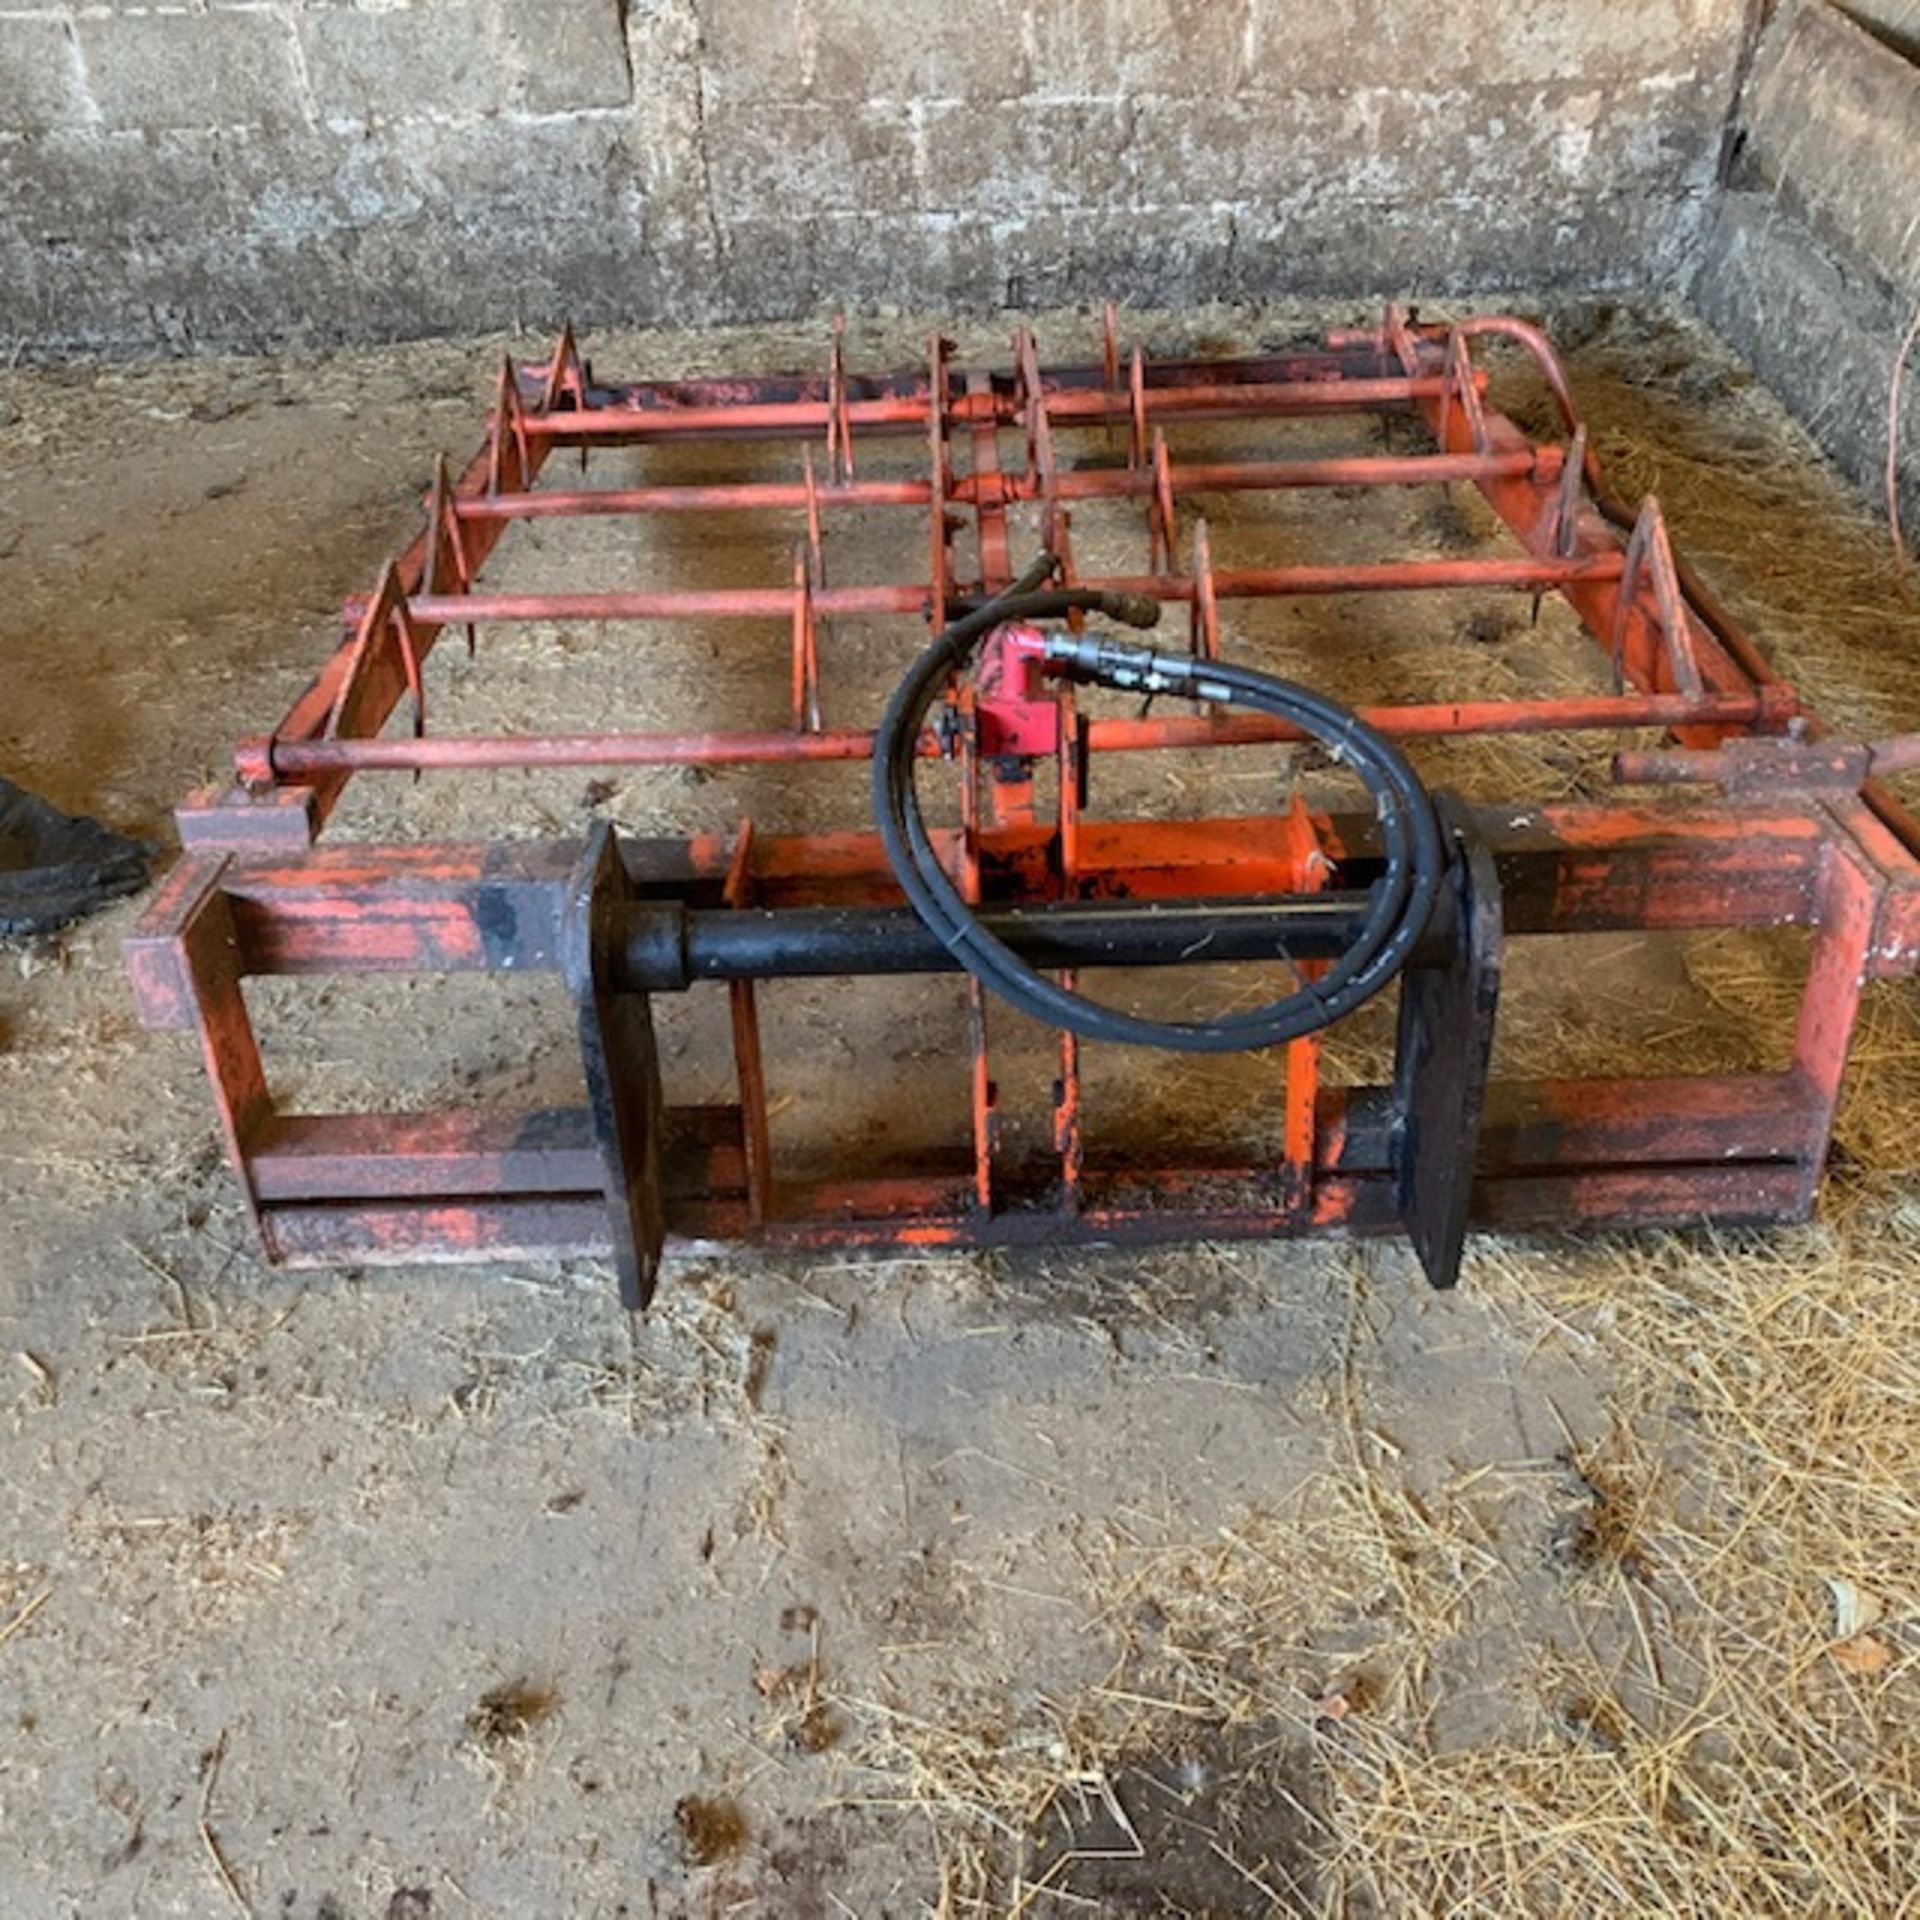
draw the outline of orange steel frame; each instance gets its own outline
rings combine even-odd
[[[600,385],[567,332],[545,365],[503,365],[483,447],[457,477],[440,461],[420,532],[349,611],[347,635],[271,734],[240,743],[233,784],[194,795],[178,814],[185,854],[150,905],[127,956],[146,1022],[197,1033],[234,1173],[272,1260],[345,1262],[613,1252],[633,1220],[621,1165],[593,1111],[292,1114],[275,1107],[240,986],[247,975],[564,969],[582,862],[580,842],[400,845],[316,844],[348,778],[369,771],[863,761],[872,736],[833,722],[819,627],[836,614],[899,615],[902,667],[955,601],[1000,589],[1015,574],[1009,508],[1030,502],[1069,582],[1144,592],[1185,607],[1185,644],[1217,657],[1224,604],[1251,597],[1450,588],[1562,594],[1614,665],[1606,695],[1367,707],[1364,718],[1401,740],[1539,731],[1664,729],[1690,768],[1728,741],[1798,753],[1795,775],[1719,798],[1626,795],[1590,805],[1479,808],[1474,824],[1497,873],[1505,938],[1621,930],[1810,927],[1813,954],[1788,1069],[1779,1073],[1494,1082],[1454,1172],[1473,1225],[1755,1223],[1803,1217],[1815,1198],[1860,995],[1868,979],[1910,973],[1920,952],[1920,835],[1857,759],[1808,772],[1808,716],[1724,615],[1707,618],[1651,497],[1628,528],[1594,510],[1604,485],[1551,347],[1520,321],[1420,326],[1391,308],[1377,328],[1331,334],[1318,349],[1236,360],[1155,359],[1122,348],[1108,308],[1097,359],[1047,370],[1023,331],[1009,373],[961,372],[937,339],[922,369],[877,378],[848,371],[839,327],[822,375]],[[937,1170],[863,1165],[810,1185],[784,1175],[771,1122],[753,979],[729,981],[737,1100],[652,1116],[648,1174],[667,1240],[876,1247],[1394,1230],[1406,1222],[1405,1103],[1393,1089],[1321,1086],[1315,1038],[1287,1048],[1280,1157],[1257,1166],[1105,1167],[1085,1146],[1078,1041],[1061,1034],[1049,1176],[1038,1183],[1002,1165],[986,995],[968,980],[972,1133]],[[980,903],[1291,896],[1366,869],[1369,822],[1306,813],[1184,822],[1094,819],[1080,801],[1103,754],[1161,748],[1218,749],[1290,737],[1264,717],[1191,714],[1087,719],[1058,688],[1056,800],[1036,806],[1033,754],[1004,750],[990,698],[968,685],[923,753],[955,763],[964,815],[943,850]],[[787,635],[792,716],[781,730],[479,738],[428,734],[425,663],[448,626],[547,619],[744,621]],[[798,533],[789,577],[752,589],[506,594],[482,584],[488,554],[520,520],[745,511],[790,513]],[[1518,538],[1520,556],[1218,569],[1190,498],[1224,490],[1474,486]],[[875,833],[764,836],[746,822],[680,841],[626,841],[617,851],[622,896],[729,909],[899,903]],[[800,443],[791,479],[581,490],[539,485],[553,451],[696,441]],[[1410,418],[1432,451],[1192,464],[1174,458],[1165,430],[1189,421],[1270,421],[1334,413]],[[825,524],[851,507],[915,510],[927,525],[927,576],[901,584],[834,586],[827,578]],[[1473,347],[1494,336],[1533,354],[1561,403],[1565,438],[1537,443],[1491,405]],[[1142,574],[1084,581],[1073,569],[1071,509],[1089,498],[1137,502],[1147,556]],[[924,477],[873,478],[860,455],[881,434],[920,437]],[[1072,464],[1060,444],[1091,428],[1126,455]],[[979,577],[956,580],[952,536],[971,516]]]

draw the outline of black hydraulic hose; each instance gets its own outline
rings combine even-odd
[[[914,785],[915,748],[935,694],[990,630],[1007,621],[1056,617],[1075,607],[1098,611],[1142,627],[1158,618],[1155,602],[1070,589],[1037,590],[1053,566],[1045,557],[1007,592],[972,609],[935,637],[900,681],[875,739],[874,788],[876,821],[895,876],[918,913],[958,963],[1001,997],[1043,1022],[1087,1037],[1179,1051],[1214,1053],[1270,1046],[1322,1029],[1371,998],[1398,973],[1431,917],[1443,877],[1444,852],[1429,795],[1397,747],[1351,713],[1311,691],[1249,669],[1154,652],[1093,637],[1051,636],[1046,658],[1070,677],[1142,692],[1167,691],[1247,708],[1290,721],[1319,739],[1368,786],[1378,810],[1385,861],[1353,939],[1323,977],[1261,1007],[1196,1022],[1152,1020],[1106,1007],[1059,986],[991,933],[953,885],[931,844]]]

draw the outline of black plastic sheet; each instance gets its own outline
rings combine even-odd
[[[147,881],[153,849],[145,843],[127,838],[90,819],[67,815],[41,798],[0,777],[0,938],[44,933],[91,913],[112,900],[139,890]]]

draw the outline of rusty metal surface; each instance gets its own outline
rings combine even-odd
[[[819,375],[603,384],[567,334],[545,365],[502,368],[483,446],[458,474],[441,462],[419,534],[348,607],[348,633],[272,732],[240,741],[233,780],[181,808],[183,858],[128,946],[143,1017],[198,1034],[231,1160],[274,1259],[331,1261],[616,1252],[637,1301],[662,1246],[734,1238],[785,1246],[932,1246],[1405,1229],[1449,1278],[1466,1227],[1792,1220],[1813,1203],[1862,984],[1912,970],[1920,951],[1920,871],[1913,828],[1870,777],[1911,761],[1910,743],[1830,742],[1690,574],[1653,499],[1628,512],[1609,495],[1552,347],[1519,321],[1419,327],[1391,308],[1377,328],[1332,335],[1320,350],[1229,361],[1158,360],[1122,351],[1111,314],[1086,365],[1042,369],[1030,337],[1016,337],[1010,373],[961,371],[936,339],[922,368],[875,377],[847,369],[838,331]],[[1086,1149],[1080,1045],[1061,1034],[1045,1190],[1007,1180],[985,999],[969,995],[971,1127],[940,1167],[861,1164],[829,1177],[789,1178],[771,1132],[754,977],[727,976],[736,1098],[714,1106],[662,1106],[643,996],[620,991],[608,934],[629,901],[669,899],[706,913],[897,907],[901,897],[871,832],[767,835],[734,821],[681,841],[561,842],[365,847],[323,838],[347,780],[507,767],[789,764],[870,759],[873,735],[841,724],[820,623],[853,612],[898,620],[904,665],[929,625],[1010,580],[1008,508],[1032,505],[1072,584],[1151,594],[1176,606],[1193,654],[1218,657],[1220,607],[1241,598],[1449,591],[1562,595],[1613,674],[1613,692],[1367,706],[1364,719],[1400,739],[1662,728],[1674,749],[1622,756],[1623,777],[1718,793],[1622,791],[1612,802],[1542,809],[1492,805],[1457,817],[1455,843],[1474,848],[1455,958],[1416,992],[1395,1083],[1363,1089],[1321,1084],[1317,1037],[1290,1043],[1273,1076],[1281,1151],[1246,1164],[1100,1165]],[[1029,638],[1004,633],[919,748],[957,787],[960,823],[934,839],[966,897],[989,911],[1093,901],[1249,902],[1365,886],[1375,851],[1368,819],[1284,810],[1203,820],[1092,820],[1081,807],[1091,769],[1113,753],[1220,750],[1298,737],[1265,717],[1186,710],[1086,719],[1069,688],[1038,680]],[[246,976],[402,971],[552,971],[573,982],[594,1104],[580,1111],[287,1114],[271,1098],[240,983]],[[1536,935],[1785,926],[1810,928],[1813,953],[1789,1066],[1776,1073],[1483,1082],[1500,945]],[[789,724],[656,733],[465,737],[433,731],[426,665],[446,629],[549,619],[756,621],[788,636]],[[802,517],[790,577],[751,588],[495,593],[483,578],[494,546],[521,524],[613,515],[727,515],[747,509]],[[1197,493],[1472,486],[1512,531],[1519,554],[1216,569]],[[687,442],[793,442],[793,477],[591,490],[542,484],[552,453]],[[915,579],[830,584],[822,527],[853,508],[922,516],[927,570]],[[1564,439],[1535,442],[1490,403],[1476,344],[1501,338],[1536,358],[1564,415]],[[1286,459],[1287,422],[1339,413],[1403,418],[1429,451]],[[1140,518],[1140,571],[1088,579],[1072,571],[1071,511],[1086,500],[1131,503]],[[1168,432],[1223,419],[1260,427],[1257,458],[1178,458]],[[881,435],[924,448],[921,477],[878,476],[860,452]],[[1417,1106],[1427,1159],[1410,1168],[1408,1116]],[[969,519],[973,577],[963,577],[953,535]],[[1407,1033],[1447,1069],[1420,1079]]]

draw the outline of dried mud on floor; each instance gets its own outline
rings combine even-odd
[[[630,1326],[596,1265],[276,1276],[258,1267],[218,1156],[191,1048],[138,1030],[116,967],[124,910],[0,962],[0,1906],[9,1916],[920,1915],[1671,1912],[1887,1915],[1920,1910],[1914,1693],[1920,1649],[1920,1207],[1911,1141],[1920,1067],[1910,988],[1872,998],[1819,1222],[1791,1232],[1476,1241],[1459,1295],[1433,1298],[1396,1245],[880,1261],[679,1261],[648,1321]],[[410,519],[434,452],[476,439],[498,340],[258,361],[0,375],[1,765],[60,804],[159,837],[171,802],[287,702]],[[1785,669],[1840,722],[1882,730],[1920,719],[1920,611],[1894,580],[1883,535],[1715,342],[1673,315],[1591,310],[1551,316],[1617,488],[1656,487],[1680,538]],[[301,1096],[541,1100],[571,1085],[564,1012],[524,982],[462,1000],[348,983],[271,1006],[270,1066]],[[1767,1058],[1795,992],[1791,953],[1719,939],[1608,955],[1591,975],[1539,966],[1501,1041],[1520,1063]],[[780,701],[783,669],[720,633],[683,635],[673,677],[549,627],[435,655],[432,694],[447,727],[666,721],[693,668],[730,712]],[[594,808],[635,830],[827,819],[856,800],[822,784],[565,777],[360,785],[341,824],[356,834],[571,831]],[[1229,651],[1399,691],[1467,676],[1489,693],[1588,670],[1563,629],[1422,598],[1392,615],[1343,603],[1229,623]],[[826,1156],[915,1125],[948,1067],[946,998],[864,1010],[800,992],[779,1017],[798,1092],[776,1122],[794,1153]],[[1245,1065],[1173,1077],[1124,1062],[1094,1094],[1159,1133],[1247,1123],[1260,1081]],[[815,364],[822,330],[591,341],[604,371]],[[1578,794],[1602,776],[1588,746],[1563,739],[1427,768],[1486,795]],[[1445,552],[1495,538],[1477,507],[1354,503],[1349,536]],[[1131,318],[1153,344],[1237,347],[1353,315],[1230,311]],[[1274,762],[1129,770],[1141,804],[1249,804]],[[848,717],[879,698],[894,649],[851,622],[830,644]],[[746,559],[623,529],[599,557],[723,578]],[[1217,560],[1305,537],[1286,504],[1219,510]],[[716,1070],[701,1013],[672,1028],[668,1071],[695,1089]],[[857,362],[913,360],[924,328],[855,322]],[[1049,354],[1094,340],[1087,316],[1046,315]],[[534,585],[563,558],[533,543],[507,576]],[[1379,1036],[1360,1033],[1332,1070],[1377,1070]],[[961,341],[973,364],[1005,362],[999,325]],[[1009,1083],[1043,1056],[1009,1023]],[[1509,370],[1502,397],[1523,416],[1540,398]]]

